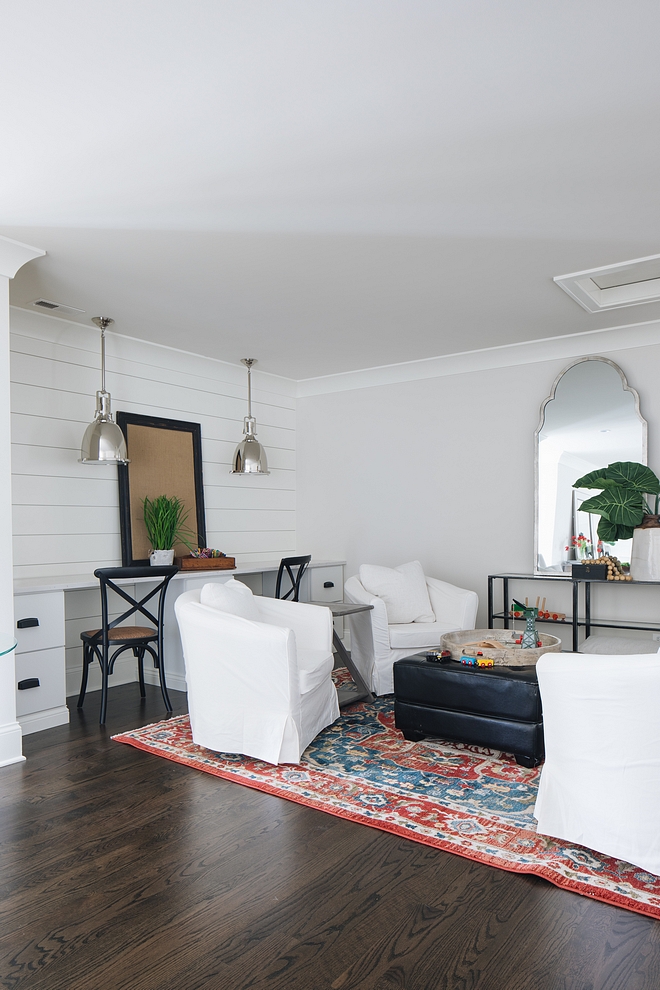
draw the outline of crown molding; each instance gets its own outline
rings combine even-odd
[[[13,278],[18,270],[29,261],[45,255],[46,251],[0,235],[0,274],[8,278]]]
[[[660,343],[660,319],[634,324],[487,348],[397,364],[298,381],[297,397],[304,397],[420,380],[437,378],[560,359],[566,360],[598,353],[623,350]]]

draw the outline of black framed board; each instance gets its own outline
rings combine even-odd
[[[196,534],[197,546],[206,546],[206,535],[202,467],[201,430],[200,424],[123,412],[117,412],[117,422],[126,440],[129,463],[118,467],[120,523],[123,566],[148,565],[150,546],[143,518],[143,499],[147,497],[151,499],[163,494],[180,498],[188,512],[186,526]],[[175,547],[175,556],[186,556],[190,550],[182,544]]]

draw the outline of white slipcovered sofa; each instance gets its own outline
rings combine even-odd
[[[174,605],[183,645],[190,717],[194,742],[215,751],[248,755],[272,764],[297,763],[304,750],[320,731],[340,716],[337,695],[332,679],[332,615],[329,608],[256,596],[242,583],[232,579],[224,584],[209,584],[179,596]]]
[[[379,695],[393,692],[393,662],[425,649],[438,647],[443,633],[474,628],[479,598],[476,593],[424,575],[420,562],[414,561],[393,569],[362,564],[360,574],[348,578],[344,586],[346,600],[353,603],[372,605],[374,609],[349,616],[351,639],[351,657],[371,690]],[[367,590],[362,581],[368,581],[372,590]],[[374,593],[375,587],[382,591],[381,595]],[[415,613],[419,618],[410,620]]]
[[[625,861],[660,877],[660,658],[659,654],[618,655],[548,654],[541,656],[536,667],[542,703],[546,754],[535,809],[539,833],[574,842]]]

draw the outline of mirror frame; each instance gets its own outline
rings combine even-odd
[[[539,435],[545,424],[546,408],[549,402],[555,399],[557,387],[565,374],[578,365],[591,361],[598,361],[609,365],[619,374],[623,390],[630,392],[633,396],[635,404],[635,411],[642,426],[642,462],[645,466],[648,461],[648,425],[640,410],[640,399],[637,390],[628,384],[627,379],[622,369],[613,361],[604,357],[591,355],[577,359],[563,369],[555,379],[550,393],[540,406],[540,421],[534,435],[534,575],[543,575],[550,576],[550,572],[538,568],[539,503],[539,492],[538,488],[539,468]]]

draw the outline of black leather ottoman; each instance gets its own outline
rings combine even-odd
[[[427,661],[423,653],[394,662],[395,723],[406,739],[418,741],[428,735],[497,749],[514,754],[518,763],[529,768],[538,765],[544,758],[544,741],[541,702],[535,667],[504,667],[482,668],[467,666],[455,661],[441,663]]]

